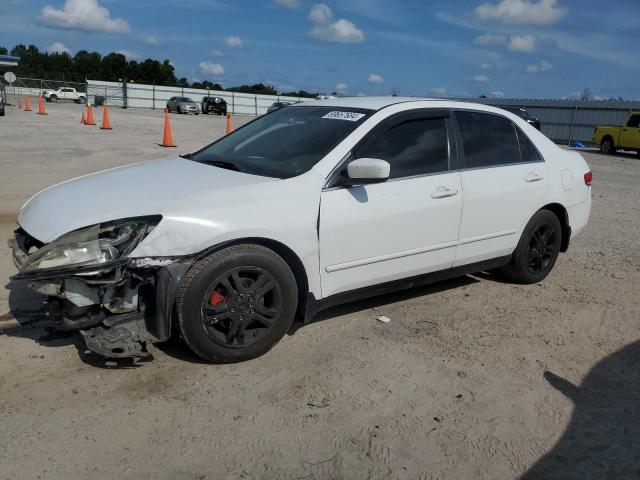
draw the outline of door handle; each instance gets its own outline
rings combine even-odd
[[[544,177],[542,175],[532,172],[525,177],[525,182],[530,183],[539,181],[543,180]]]
[[[434,192],[431,193],[431,198],[434,199],[441,199],[450,197],[454,196],[458,194],[458,189],[449,189],[448,187],[440,185]]]
[[[620,131],[626,132],[627,130],[627,128],[624,128]]]

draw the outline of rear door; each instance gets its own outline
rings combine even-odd
[[[620,146],[623,148],[629,148],[633,149],[640,148],[640,114],[633,114],[629,119],[625,127],[621,129],[619,140]]]
[[[535,147],[523,132],[509,119],[498,114],[470,111],[455,111],[462,153],[462,175],[463,203],[459,244],[456,256],[455,266],[482,261],[512,254],[522,230],[537,208],[547,189],[549,181],[548,167]]]
[[[453,135],[448,111],[430,111],[399,114],[384,122],[374,129],[352,153],[351,158],[377,158],[387,160],[391,165],[390,179],[383,183],[348,187],[331,187],[332,183],[322,192],[319,230],[322,291],[324,297],[350,290],[452,267],[455,256],[462,202],[460,174],[457,170],[455,144],[450,142]],[[338,178],[346,173],[347,162],[335,173]]]

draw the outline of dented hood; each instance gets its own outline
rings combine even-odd
[[[250,175],[199,163],[178,157],[135,164],[108,170],[73,179],[50,187],[36,194],[25,203],[20,212],[18,222],[25,231],[40,241],[47,243],[70,231],[95,224],[124,218],[151,215],[167,215],[178,204],[183,204],[190,196],[202,198],[201,193],[278,180],[273,178]]]

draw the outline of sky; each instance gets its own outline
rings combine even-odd
[[[543,98],[573,98],[587,87],[595,98],[640,99],[640,58],[637,39],[640,0],[358,0],[179,0],[0,0],[0,45],[11,49],[16,43],[35,44],[42,50],[75,52],[84,49],[104,54],[118,50],[130,59],[169,59],[176,67],[176,75],[194,81],[210,80],[228,87],[250,83],[267,83],[282,91],[300,90],[351,95],[477,96]]]

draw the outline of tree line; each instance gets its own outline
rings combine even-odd
[[[185,77],[177,78],[174,67],[169,60],[146,59],[141,61],[129,60],[121,53],[112,52],[103,56],[99,53],[80,50],[74,55],[64,52],[41,52],[35,44],[27,46],[20,44],[10,50],[0,45],[0,55],[10,55],[20,57],[20,61],[14,73],[19,77],[83,83],[88,79],[92,79],[117,82],[122,81],[189,88],[220,90],[242,93],[295,96],[313,98],[318,95],[302,90],[295,92],[279,92],[272,86],[260,83],[226,88],[219,84],[207,80],[200,82],[189,82]]]

